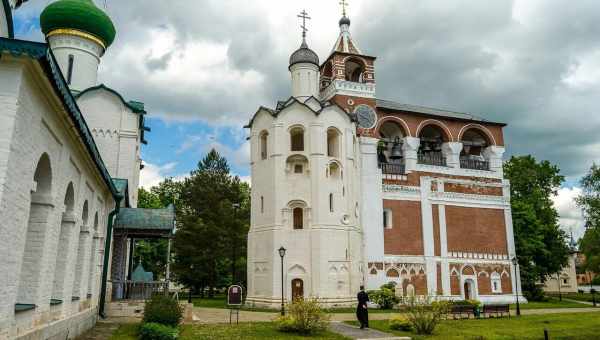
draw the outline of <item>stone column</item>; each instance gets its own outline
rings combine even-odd
[[[496,146],[490,146],[483,150],[483,155],[488,162],[489,160],[490,166],[491,171],[499,173],[499,176],[503,176],[503,169],[502,160],[505,149],[504,147]]]
[[[58,241],[58,246],[52,294],[52,299],[57,299],[63,301],[61,308],[68,304],[71,298],[70,290],[67,290],[67,272],[70,260],[69,255],[71,246],[72,234],[76,228],[77,216],[71,212],[66,212],[62,214],[60,234]]]
[[[442,153],[446,159],[446,163],[448,167],[455,168],[460,168],[460,154],[463,148],[463,144],[459,142],[448,142],[442,144]]]
[[[408,170],[415,170],[417,166],[418,159],[418,155],[417,155],[420,144],[420,139],[413,137],[405,137],[403,140],[402,148],[405,161],[405,168],[408,172]]]

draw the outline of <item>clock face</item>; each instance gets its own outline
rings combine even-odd
[[[371,107],[367,105],[361,104],[356,107],[354,111],[357,117],[359,127],[366,129],[372,128],[376,124],[377,116],[375,112]]]

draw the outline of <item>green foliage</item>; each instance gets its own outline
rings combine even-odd
[[[414,331],[418,334],[432,334],[435,329],[442,319],[447,313],[451,303],[446,301],[431,302],[429,298],[424,301],[411,298],[408,304],[408,319]]]
[[[329,317],[322,309],[317,299],[296,299],[292,304],[288,306],[288,316],[279,317],[275,321],[278,329],[283,332],[288,332],[297,333],[305,335],[310,335],[325,331],[328,327]]]
[[[389,328],[393,330],[410,331],[412,330],[412,324],[406,315],[396,315],[389,319]]]
[[[521,272],[521,283],[524,294],[529,294],[535,298],[538,294],[537,282],[544,282],[548,276],[557,272],[567,264],[569,250],[567,245],[565,232],[560,229],[558,222],[558,214],[553,205],[552,197],[565,179],[559,172],[559,168],[546,161],[537,162],[531,155],[525,156],[513,157],[504,164],[504,174],[511,183],[511,203],[516,251]]]
[[[457,300],[449,302],[453,305],[466,305],[474,307],[479,307],[481,304],[481,302],[477,300]]]
[[[392,309],[399,301],[398,297],[396,297],[395,292],[395,283],[389,283],[381,286],[379,290],[368,291],[369,298],[372,302],[377,303],[381,309]]]
[[[178,231],[175,237],[174,245],[175,256],[173,270],[178,282],[203,293],[205,287],[218,288],[234,283],[243,285],[246,277],[246,238],[249,227],[250,205],[250,187],[236,176],[232,176],[226,160],[213,149],[199,162],[198,166],[182,184],[178,196]]]
[[[158,323],[166,326],[177,327],[183,318],[183,311],[177,300],[174,299],[166,295],[160,294],[154,294],[145,304],[143,322],[146,323]]]
[[[584,270],[597,273],[600,272],[600,165],[593,164],[589,171],[581,180],[582,194],[576,200],[577,204],[583,211],[586,222],[586,230],[584,235],[579,244],[580,250],[585,256],[586,259],[583,265]]]
[[[177,328],[164,325],[163,324],[150,322],[142,324],[139,331],[139,338],[142,340],[176,340],[178,337],[178,332]]]

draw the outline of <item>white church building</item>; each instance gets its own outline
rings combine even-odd
[[[41,43],[14,39],[12,12],[25,1],[3,0],[0,9],[0,222],[0,339],[55,339],[73,338],[94,325],[106,302],[116,297],[111,287],[131,269],[116,265],[126,263],[127,236],[112,239],[111,234],[127,235],[121,231],[132,227],[123,221],[134,223],[136,216],[148,214],[145,210],[137,209],[137,190],[141,166],[140,147],[145,144],[144,103],[125,100],[120,94],[106,86],[97,83],[98,66],[115,37],[116,31],[111,19],[90,0],[59,0],[50,3],[41,14],[40,25],[48,43]],[[171,225],[166,227],[171,231],[174,216],[172,210],[166,209]],[[126,219],[120,217],[125,211],[128,215]]]
[[[405,104],[381,99],[376,96],[375,57],[363,53],[350,34],[350,19],[344,15],[339,22],[340,33],[325,61],[320,62],[317,54],[308,47],[304,31],[301,46],[290,56],[291,98],[276,103],[274,108],[260,107],[245,126],[250,130],[251,157],[252,203],[247,262],[249,305],[278,307],[283,297],[287,302],[298,297],[314,297],[331,306],[353,305],[361,285],[373,290],[389,282],[396,283],[396,294],[402,297],[417,295],[445,299],[476,299],[486,303],[512,302],[520,292],[518,276],[512,261],[516,257],[510,205],[510,184],[502,175],[502,156],[504,152],[503,123],[493,122],[470,114]]]

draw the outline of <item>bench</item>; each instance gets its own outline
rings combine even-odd
[[[470,318],[471,315],[475,316],[475,314],[474,307],[470,305],[452,305],[449,311],[449,315],[450,313],[454,319],[459,318]]]
[[[484,304],[482,312],[485,318],[486,314],[489,318],[493,315],[496,317],[502,317],[506,313],[510,319],[510,308],[508,304],[495,304],[493,305],[485,305]]]

